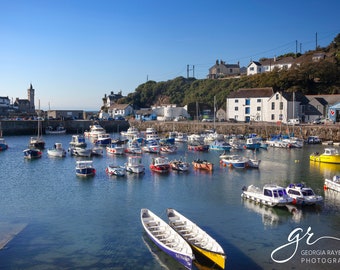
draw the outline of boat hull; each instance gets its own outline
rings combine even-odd
[[[339,181],[334,181],[330,179],[325,179],[324,188],[326,189],[330,189],[335,191],[340,192],[340,181],[338,180]]]
[[[340,164],[340,155],[329,156],[327,155],[316,155],[312,154],[311,156],[310,154],[310,160],[312,161],[326,163]]]

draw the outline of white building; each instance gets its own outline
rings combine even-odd
[[[182,117],[189,118],[190,116],[188,113],[186,105],[185,107],[177,107],[177,105],[175,104],[162,104],[164,105],[156,106],[155,106],[151,108],[154,114],[155,113],[157,116],[157,120],[163,121],[174,120],[175,118]]]
[[[234,119],[238,121],[243,121],[247,122],[251,121],[268,121],[268,100],[273,96],[274,92],[272,88],[243,88],[236,91],[230,93],[226,100],[227,114],[226,119]]]

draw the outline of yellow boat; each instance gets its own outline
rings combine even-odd
[[[340,155],[337,149],[333,148],[325,148],[324,151],[324,153],[320,154],[317,152],[314,153],[310,155],[310,159],[311,161],[327,163],[340,164]]]
[[[214,239],[198,226],[187,218],[182,215],[172,208],[167,208],[167,214],[169,221],[170,226],[174,229],[187,241],[192,248],[195,254],[196,260],[200,256],[210,260],[213,264],[213,266],[217,266],[222,269],[225,269],[225,264],[226,256],[222,248],[215,239]]]

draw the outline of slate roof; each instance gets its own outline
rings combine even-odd
[[[271,97],[274,93],[273,88],[269,87],[265,88],[241,88],[236,91],[230,93],[228,97],[229,98],[250,98]]]

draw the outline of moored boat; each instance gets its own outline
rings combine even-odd
[[[128,160],[125,164],[125,168],[127,172],[135,173],[137,174],[144,173],[145,171],[145,167],[142,163],[142,159],[141,156],[128,156]]]
[[[231,154],[232,155],[225,155],[220,159],[220,163],[224,166],[227,166],[235,168],[246,168],[249,164],[249,158],[244,157],[239,155],[235,155]],[[254,160],[254,166],[256,165]]]
[[[95,168],[93,166],[93,161],[89,160],[81,160],[83,161],[78,161],[76,162],[76,166],[75,171],[76,169],[76,175],[79,176],[87,177],[88,176],[94,176],[96,172]]]
[[[119,177],[125,176],[126,172],[125,167],[122,166],[108,165],[105,170],[107,174],[117,176],[121,176]]]
[[[213,166],[214,164],[205,160],[204,160],[197,159],[192,161],[192,164],[195,169],[201,169],[211,171],[213,170]]]
[[[41,158],[42,156],[42,151],[40,149],[32,148],[28,148],[23,151],[24,155],[25,158],[28,159],[34,159]]]
[[[251,185],[247,187],[243,187],[241,196],[246,199],[248,199],[254,201],[258,203],[272,207],[276,206],[279,207],[285,206],[293,201],[293,198],[289,197],[287,193],[285,188],[281,187],[282,186],[268,184],[264,186],[262,190],[258,187]]]
[[[313,205],[319,203],[323,201],[323,197],[319,195],[316,195],[312,189],[313,188],[307,187],[303,184],[299,183],[296,184],[290,184],[286,189],[287,194],[293,199],[292,203],[298,205]]]
[[[112,140],[110,136],[110,134],[106,133],[102,133],[102,134],[100,133],[95,140],[95,144],[99,146],[105,146],[111,144]]]
[[[66,150],[63,148],[61,143],[55,143],[53,148],[47,150],[47,154],[52,157],[65,157],[66,155]]]
[[[170,168],[170,164],[167,157],[159,156],[161,157],[158,157],[152,158],[152,162],[149,167],[153,171],[161,173],[165,173],[169,172]]]
[[[54,129],[52,126],[48,126],[45,130],[45,133],[48,135],[58,135],[65,134],[66,132],[66,128],[61,124],[56,127]]]
[[[90,131],[88,131],[84,132],[84,136],[87,137],[88,137],[95,140],[96,139],[97,139],[99,134],[103,134],[107,132],[106,131],[102,126],[97,123],[94,123],[94,124],[90,126]]]
[[[45,147],[45,142],[41,136],[36,136],[38,137],[31,137],[29,143],[29,148],[33,148],[44,149]]]
[[[192,143],[188,143],[188,150],[197,151],[208,151],[209,149],[209,145],[205,144],[202,144],[198,142],[190,142]]]
[[[72,135],[71,142],[68,144],[72,147],[80,147],[84,148],[88,145],[87,144],[83,135]]]
[[[90,149],[79,147],[70,147],[68,150],[71,156],[84,157],[91,157],[92,153],[92,149]]]
[[[116,155],[120,155],[124,154],[125,150],[125,147],[122,145],[121,144],[111,143],[110,145],[106,147],[106,149],[107,153]]]
[[[174,160],[170,161],[170,165],[171,169],[177,171],[181,171],[185,172],[189,170],[189,166],[190,167],[188,162],[182,161],[181,159],[179,160]]]
[[[340,176],[336,175],[334,175],[333,178],[330,179],[326,178],[324,184],[324,188],[325,190],[329,189],[334,190],[338,192],[340,192]]]
[[[340,155],[338,150],[332,147],[328,148],[326,148],[324,149],[324,153],[320,154],[321,153],[316,152],[310,155],[310,160],[313,161],[318,162],[329,163],[340,164]]]
[[[171,226],[152,212],[145,208],[141,208],[141,222],[145,231],[150,238],[159,248],[172,257],[180,263],[187,269],[192,269],[192,262],[194,258],[193,256],[193,252],[190,246]]]
[[[212,265],[216,265],[222,269],[225,269],[225,264],[226,256],[223,249],[218,242],[196,224],[172,208],[167,208],[167,218],[168,216],[170,226],[177,232],[187,241],[194,251],[195,257],[202,256],[210,261],[211,261]]]
[[[3,151],[8,149],[8,145],[5,139],[4,138],[0,138],[0,151]]]
[[[209,144],[209,150],[217,150],[228,151],[232,148],[230,144],[224,141],[219,141],[215,140],[213,143]]]

